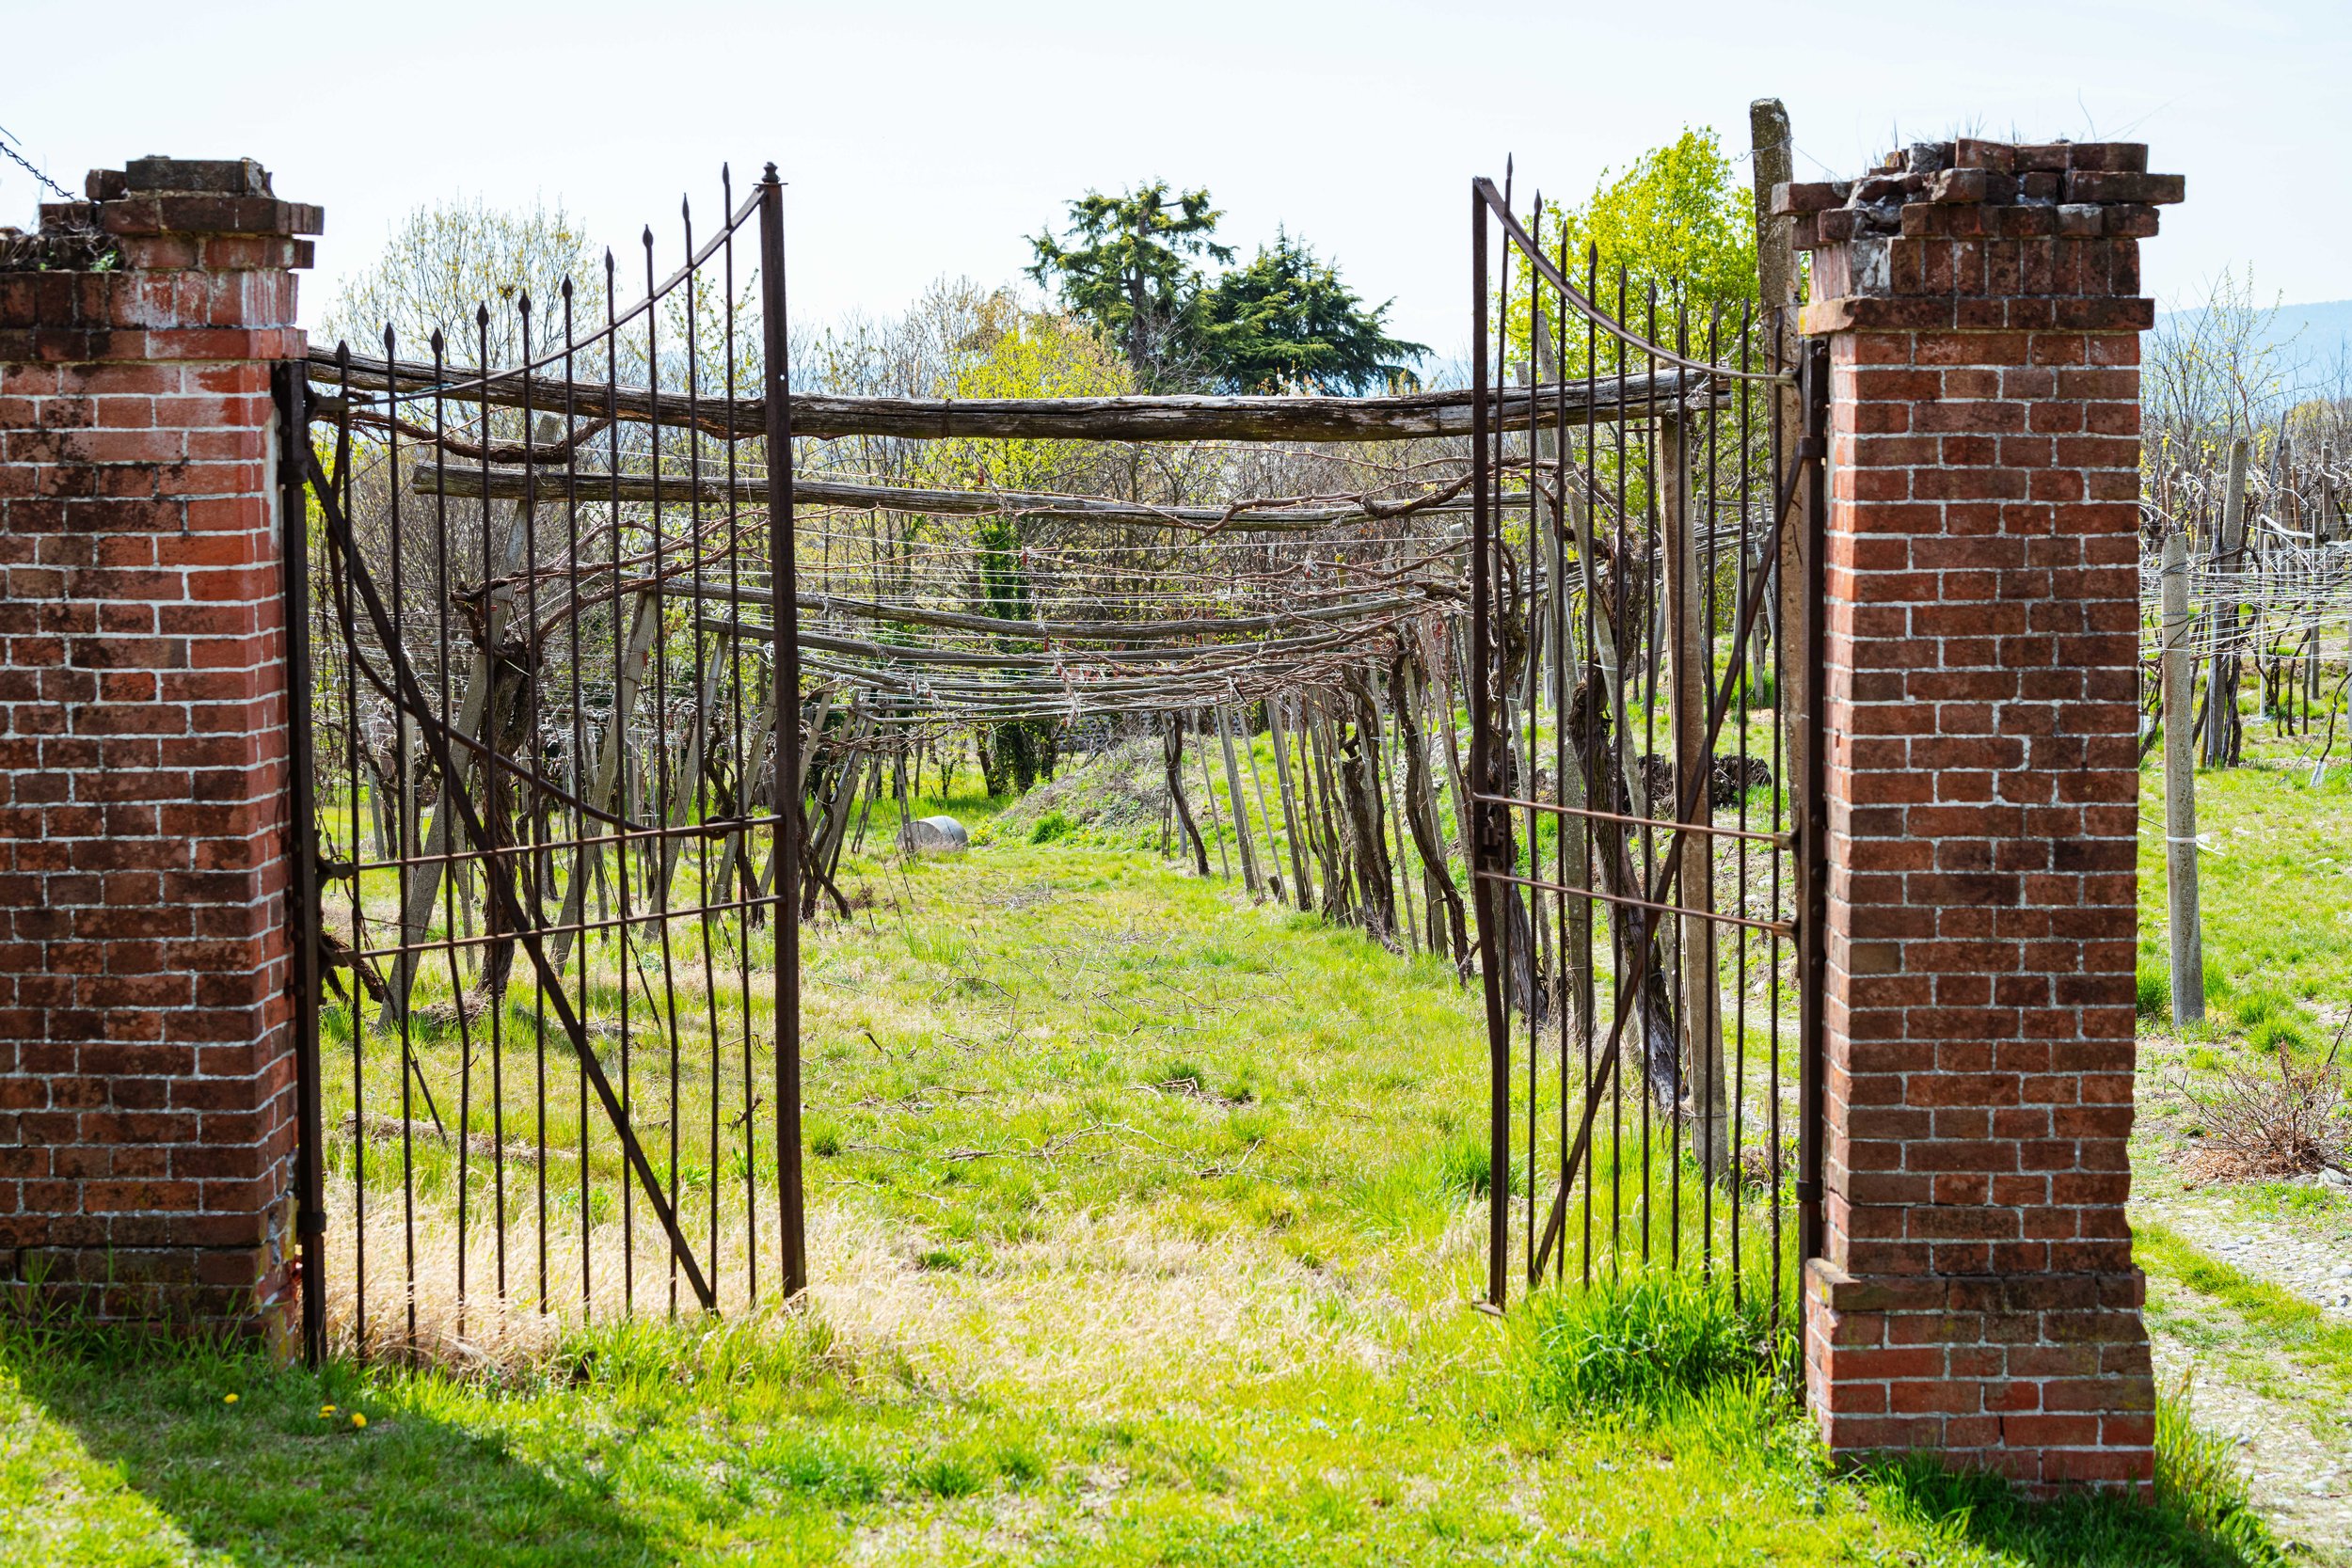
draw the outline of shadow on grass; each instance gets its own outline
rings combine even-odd
[[[2081,1495],[2045,1502],[2030,1501],[1997,1476],[1947,1471],[1929,1458],[1882,1462],[1855,1478],[1880,1509],[1916,1528],[1939,1547],[1973,1546],[2009,1562],[2056,1568],[2284,1568],[2288,1560],[2263,1522],[2241,1501],[2184,1493],[2160,1471],[2157,1499],[2149,1504],[2110,1495]]]
[[[611,1484],[573,1443],[562,1461],[537,1465],[513,1455],[501,1436],[453,1423],[434,1412],[430,1380],[365,1376],[346,1363],[315,1373],[276,1367],[261,1355],[203,1347],[135,1348],[96,1338],[0,1334],[0,1558],[22,1560],[149,1563],[201,1559],[256,1565],[296,1562],[569,1565],[673,1562],[612,1500]]]
[[[1524,1315],[1519,1367],[1538,1405],[1679,1435],[1730,1456],[1743,1451],[1793,1480],[1833,1477],[1839,1467],[1820,1447],[1794,1399],[1798,1367],[1793,1338],[1755,1295],[1737,1303],[1724,1286],[1665,1271],[1654,1271],[1539,1299]],[[2108,1494],[2080,1494],[2047,1502],[2032,1501],[1997,1475],[1947,1470],[1931,1455],[1888,1457],[1853,1468],[1842,1481],[1910,1540],[1900,1560],[1922,1563],[1993,1561],[2042,1568],[2284,1568],[2289,1560],[2251,1504],[2230,1446],[2195,1428],[2185,1387],[2158,1396],[2154,1496],[2148,1502]]]

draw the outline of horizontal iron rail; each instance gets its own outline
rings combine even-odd
[[[789,906],[794,901],[788,894],[780,893],[723,902],[696,902],[683,906],[646,910],[623,918],[618,916],[569,923],[549,923],[536,928],[543,937],[560,935],[581,936],[600,930],[637,929],[657,924],[706,918],[712,915]],[[469,936],[434,937],[390,946],[335,950],[331,957],[339,964],[355,958],[376,958],[425,955],[476,948],[513,939],[511,933],[479,933]],[[397,920],[379,924],[397,925]]]
[[[1145,396],[1082,399],[922,399],[794,395],[789,399],[793,436],[1080,439],[1143,441],[1372,441],[1469,435],[1473,428],[1473,392],[1453,389],[1391,397]],[[756,439],[766,433],[763,399],[700,399],[642,388],[523,376],[519,370],[502,370],[454,383],[428,363],[352,356],[349,360],[352,387],[403,396],[464,388],[464,404],[530,408],[694,428],[730,438]],[[1719,381],[1737,372],[1698,367],[1624,378],[1488,390],[1488,418],[1535,408],[1541,418],[1564,410],[1578,423],[1647,419],[1674,402],[1720,405],[1730,397]],[[340,388],[341,363],[332,350],[311,350],[312,373]],[[330,394],[317,405],[322,417],[337,414],[342,400]]]
[[[1483,868],[1475,873],[1480,879],[1602,900],[1617,905],[1702,919],[1711,923],[1740,926],[1763,931],[1790,935],[1796,929],[1793,920],[1768,921],[1715,911],[1703,911],[1675,904],[1650,901],[1631,895]]]
[[[505,847],[511,850],[565,852],[620,845],[659,843],[669,839],[722,839],[748,830],[781,828],[787,820],[781,813],[743,816],[714,816],[679,824],[634,825],[620,832],[546,839],[534,844]],[[360,872],[406,869],[428,864],[469,863],[488,857],[475,849],[452,849],[441,853],[362,859],[344,867]]]
[[[1716,826],[1708,823],[1687,823],[1606,812],[1592,808],[1572,806],[1509,796],[1472,791],[1473,800],[1482,802],[1535,810],[1557,816],[1672,831],[1685,829],[1696,833],[1764,842],[1785,848],[1794,844],[1794,833]]]

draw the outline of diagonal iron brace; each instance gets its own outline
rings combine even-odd
[[[1629,974],[1620,980],[1609,1040],[1588,1090],[1578,1131],[1549,1209],[1538,1249],[1530,1263],[1530,1278],[1540,1275],[1565,1227],[1567,1197],[1589,1147],[1595,1121],[1620,1062],[1629,1002],[1637,997],[1645,978],[1659,917],[1657,909],[1645,909]],[[1775,503],[1773,525],[1750,582],[1745,606],[1731,644],[1729,662],[1737,670],[1756,618],[1794,500],[1806,471],[1824,461],[1827,442],[1818,434],[1802,439]],[[1681,856],[1708,781],[1703,770],[1692,769],[1692,777],[1679,782],[1681,792],[1675,819],[1682,825],[1673,833],[1648,894],[1650,903],[1661,905],[1679,874]],[[1701,755],[1711,753],[1729,712],[1735,682],[1724,682],[1711,705]]]

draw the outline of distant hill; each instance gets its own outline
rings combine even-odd
[[[2291,395],[2352,394],[2352,299],[2328,302],[2280,305],[2270,319],[2265,341],[2277,346]],[[2177,323],[2198,312],[2159,312],[2158,327]]]

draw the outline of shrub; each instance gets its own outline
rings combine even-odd
[[[2258,989],[2236,1000],[2230,1008],[2232,1016],[2241,1028],[2252,1031],[2278,1017],[2280,1011],[2280,1001],[2271,991]]]
[[[1208,1073],[1189,1058],[1172,1057],[1162,1062],[1151,1072],[1148,1081],[1166,1091],[1176,1093],[1201,1093],[1206,1091],[1209,1082]]]
[[[2298,1069],[2285,1044],[2274,1047],[2278,1071],[2275,1078],[2253,1065],[2227,1067],[2217,1091],[2191,1094],[2207,1136],[2189,1161],[2191,1172],[2200,1180],[2242,1180],[2286,1178],[2314,1173],[2327,1164],[2342,1164],[2347,1151],[2338,1112],[2347,1100],[2334,1048],[2313,1067]]]
[[[907,1480],[911,1489],[930,1494],[946,1500],[953,1500],[979,1492],[988,1482],[980,1465],[966,1454],[951,1451],[927,1456],[908,1467]]]
[[[2289,1017],[2274,1013],[2250,1030],[2248,1043],[2254,1049],[2268,1053],[2304,1048],[2309,1042],[2295,1021]]]

